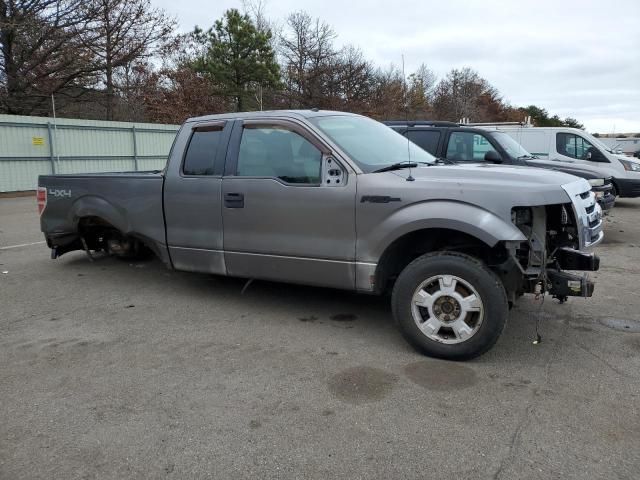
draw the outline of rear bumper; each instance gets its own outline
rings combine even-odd
[[[84,249],[79,236],[75,233],[51,233],[49,234],[45,234],[45,238],[47,245],[56,254],[51,258],[56,258],[67,252]]]
[[[614,181],[618,194],[621,197],[631,198],[640,197],[640,179],[635,179],[615,178]]]

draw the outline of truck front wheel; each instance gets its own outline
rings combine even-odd
[[[453,360],[466,360],[481,355],[493,346],[505,328],[508,311],[508,301],[501,279],[480,261],[468,255],[455,252],[435,252],[421,256],[408,265],[400,274],[394,286],[392,297],[392,311],[403,335],[417,349],[430,356]]]

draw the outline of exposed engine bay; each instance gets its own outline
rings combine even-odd
[[[525,242],[509,242],[508,248],[509,254],[524,277],[521,293],[545,294],[549,293],[562,302],[569,296],[592,296],[594,285],[586,273],[579,274],[571,273],[564,270],[581,271],[597,271],[599,267],[599,258],[593,254],[582,250],[598,243],[602,238],[602,214],[593,194],[587,191],[576,194],[576,199],[571,203],[531,207],[513,207],[511,215],[512,222],[522,231],[526,238]]]

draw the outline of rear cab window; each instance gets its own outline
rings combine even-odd
[[[407,131],[408,138],[423,149],[435,156],[437,156],[437,150],[441,134],[439,130],[422,130],[415,129]]]
[[[223,136],[224,123],[220,124],[194,127],[184,158],[182,170],[182,174],[186,176],[209,176],[217,174],[216,169],[216,155]]]

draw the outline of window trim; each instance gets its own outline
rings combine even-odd
[[[275,127],[273,126],[280,127],[298,134],[304,138],[317,148],[324,155],[332,155],[332,150],[323,142],[310,131],[297,123],[282,119],[275,119],[261,120],[244,120],[242,123],[243,130],[245,128],[253,129]]]
[[[222,174],[224,158],[220,158],[222,150],[226,153],[226,149],[230,135],[230,128],[225,132],[228,121],[210,121],[192,125],[190,134],[183,152],[179,170],[180,177],[187,178],[221,178]],[[185,174],[184,169],[191,142],[196,132],[211,132],[213,131],[221,131],[220,142],[216,150],[213,160],[213,173],[209,175]],[[222,145],[224,145],[224,149],[220,150]]]
[[[323,166],[327,156],[335,157],[331,149],[310,131],[303,126],[295,122],[284,119],[250,119],[237,122],[232,135],[233,153],[229,147],[229,155],[225,166],[224,175],[230,177],[241,179],[260,179],[273,180],[286,186],[297,187],[322,187],[324,183],[323,180]],[[239,176],[237,173],[240,149],[244,129],[275,128],[273,127],[286,130],[299,135],[313,145],[321,153],[320,172],[320,181],[317,183],[289,183],[278,177],[272,176]]]
[[[571,132],[564,132],[556,132],[555,136],[556,146],[555,144],[556,153],[572,159],[582,161],[596,163],[610,163],[610,162],[606,155],[602,153],[601,149],[590,141],[581,135],[577,133]],[[598,151],[605,160],[606,161],[599,161],[577,157],[577,153],[578,148],[577,143],[577,138],[580,138],[583,143],[582,146],[584,147],[585,142],[591,146],[589,147]],[[572,156],[565,153],[561,153],[558,149],[558,143],[560,135],[564,135],[574,137],[574,147],[576,154],[576,156]]]
[[[575,138],[577,135],[572,132],[556,132],[556,150],[558,154],[562,155],[575,160],[583,160],[578,158],[576,153],[577,151],[577,146]],[[570,137],[574,137],[574,155],[570,155],[566,148],[567,144],[566,139],[564,142],[560,142],[561,135],[567,139]],[[558,149],[559,141],[560,144],[564,143],[565,147],[561,153]]]

